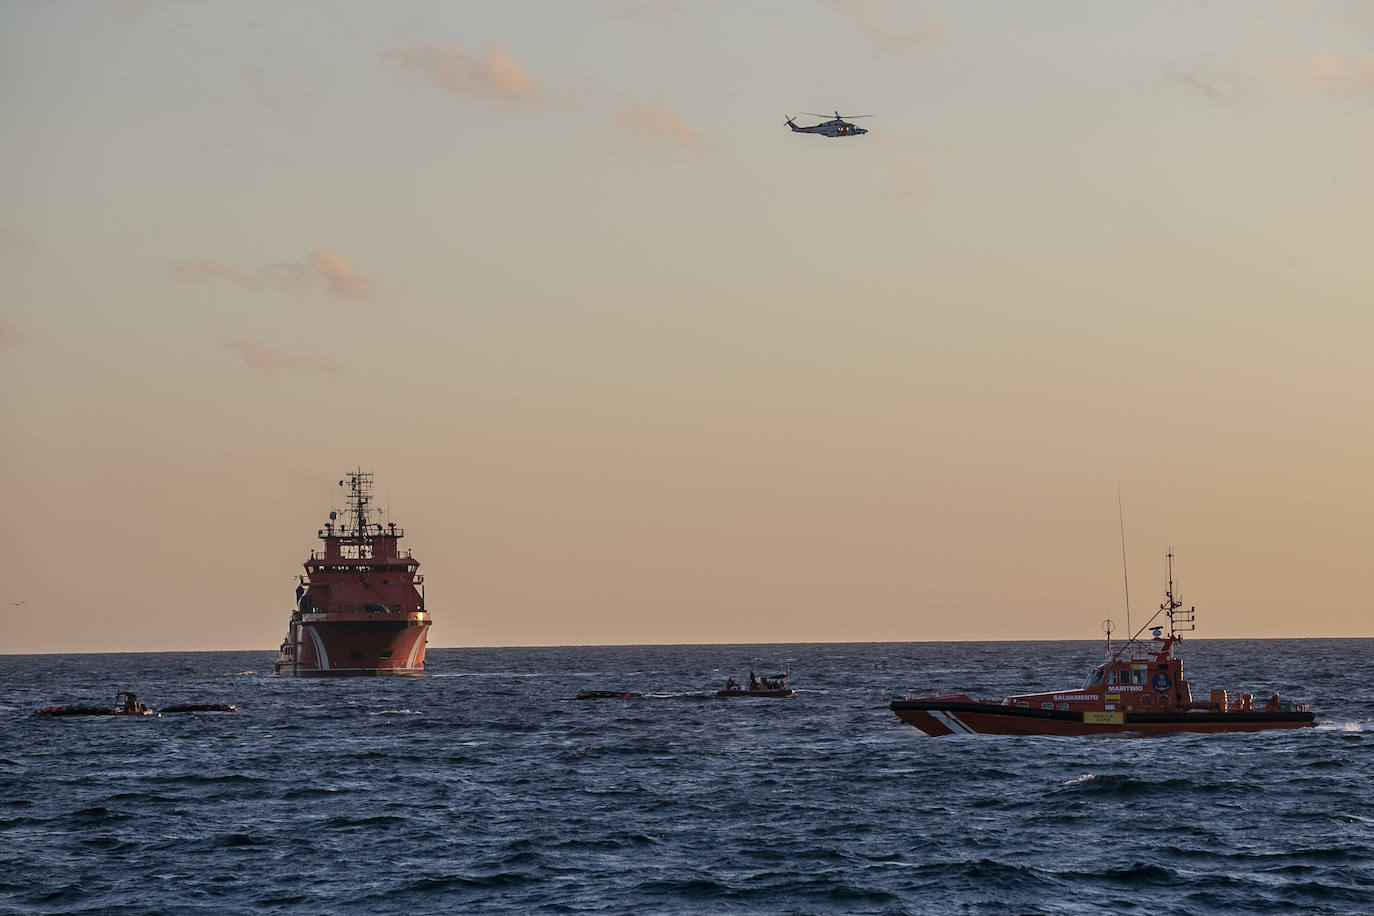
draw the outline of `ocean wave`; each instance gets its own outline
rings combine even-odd
[[[1374,822],[1366,800],[1374,775],[1374,690],[1349,672],[1373,668],[1374,643],[1314,640],[1292,644],[1275,671],[1267,643],[1198,644],[1240,673],[1265,663],[1286,694],[1339,698],[1351,711],[1315,728],[1262,736],[1193,735],[1157,739],[921,738],[886,708],[898,682],[932,680],[921,672],[988,659],[970,690],[1001,695],[1022,689],[1031,672],[996,668],[1016,647],[919,644],[788,649],[794,680],[805,693],[785,703],[730,704],[702,691],[723,659],[720,647],[654,647],[574,650],[435,650],[435,678],[317,682],[241,676],[232,691],[252,712],[250,720],[163,720],[152,729],[98,721],[65,728],[19,716],[0,727],[0,908],[28,912],[337,912],[391,914],[426,912],[898,913],[931,911],[1075,914],[1094,907],[1117,911],[1374,913]],[[150,696],[184,697],[207,677],[261,668],[265,653],[183,658],[159,672],[151,656],[1,660],[28,711],[55,697],[103,696],[109,684],[137,683]],[[632,703],[563,703],[587,684],[622,684],[666,695]],[[1100,647],[1049,643],[1039,647],[1076,665]],[[735,676],[773,649],[731,652]],[[1330,655],[1326,679],[1310,678],[1308,661]],[[490,673],[443,678],[463,665]]]

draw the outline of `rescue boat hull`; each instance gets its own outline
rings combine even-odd
[[[1315,714],[1309,711],[1265,712],[1226,712],[1194,711],[1171,713],[1120,712],[1116,713],[1034,709],[989,703],[910,699],[893,701],[889,706],[899,718],[930,736],[957,734],[1081,736],[1085,735],[1118,734],[1135,736],[1183,733],[1251,732],[1312,727]]]
[[[293,659],[278,661],[277,674],[284,676],[316,677],[423,676],[428,617],[418,615],[397,619],[385,619],[381,614],[360,620],[328,619],[322,614],[319,620],[307,619],[299,624]]]

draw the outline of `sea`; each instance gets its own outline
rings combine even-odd
[[[1194,640],[1180,647],[1195,695],[1215,686],[1309,702],[1317,714],[1314,728],[1257,734],[1067,737],[926,736],[895,718],[887,703],[909,692],[945,688],[988,697],[1077,685],[1104,654],[1101,642],[1005,642],[432,649],[423,678],[316,680],[273,677],[274,652],[0,655],[0,913],[395,913],[923,914],[928,913],[1374,913],[1374,639]],[[124,688],[150,704],[233,703],[238,712],[54,719],[32,715],[40,706],[108,704]],[[789,672],[794,698],[718,699],[715,690],[753,673]],[[575,700],[589,689],[643,693],[641,698]]]

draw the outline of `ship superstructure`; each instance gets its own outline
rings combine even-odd
[[[340,676],[423,675],[427,632],[432,621],[424,606],[423,576],[418,573],[419,561],[398,546],[405,532],[394,524],[374,521],[375,510],[372,506],[373,473],[359,469],[349,473],[339,483],[347,492],[343,519],[335,510],[318,534],[324,549],[311,551],[296,589],[296,607],[291,613],[288,632],[281,645],[274,671],[281,676]]]

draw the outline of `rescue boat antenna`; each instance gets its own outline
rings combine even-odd
[[[1171,636],[1175,635],[1180,628],[1175,626],[1175,612],[1183,606],[1181,600],[1175,597],[1175,584],[1172,574],[1172,561],[1173,557],[1172,548],[1168,547],[1166,551],[1166,576],[1167,580],[1166,593],[1166,602],[1160,609],[1166,611],[1169,622]],[[1191,617],[1187,615],[1179,615],[1184,618],[1179,623],[1192,623]]]
[[[1120,485],[1118,481],[1117,485],[1118,509],[1123,569],[1123,582],[1125,594],[1125,608],[1127,620],[1126,632],[1131,633],[1131,622],[1126,552],[1126,545],[1124,533],[1124,515],[1122,504]]]

